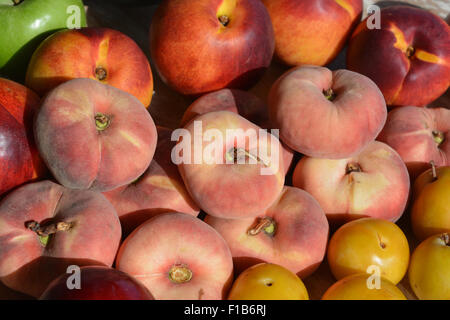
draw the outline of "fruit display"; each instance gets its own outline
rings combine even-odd
[[[185,315],[204,315],[211,308],[215,316],[234,308],[236,317],[263,312],[271,300],[450,300],[450,26],[445,22],[446,8],[427,5],[428,0],[406,0],[415,7],[369,0],[159,0],[156,4],[149,1],[41,0],[0,0],[0,300],[164,300],[166,311],[175,311],[176,300],[185,300]],[[202,306],[198,300],[212,300],[208,304],[223,304],[222,308]],[[244,301],[265,300],[255,304]]]

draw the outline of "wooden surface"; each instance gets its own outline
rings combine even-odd
[[[156,124],[172,128],[177,128],[184,111],[192,101],[192,99],[181,95],[168,88],[160,79],[157,74],[150,58],[149,49],[148,31],[156,5],[125,6],[106,5],[107,1],[85,0],[89,26],[102,26],[119,30],[134,39],[147,55],[152,65],[155,84],[154,88],[155,92],[150,108],[150,112]],[[330,272],[325,260],[317,271],[304,281],[311,299],[320,299],[324,292],[336,281]],[[273,63],[264,76],[250,91],[265,100],[272,83],[289,68]],[[420,6],[427,9],[444,18],[448,17],[450,10],[450,0],[409,0],[407,1],[395,1]],[[417,244],[416,240],[412,237],[409,222],[409,211],[408,209],[398,223],[407,236],[410,244],[411,253]],[[0,299],[14,299],[27,298],[22,295],[11,291],[0,284]],[[328,67],[333,70],[345,67],[345,48],[339,55]],[[398,286],[404,292],[408,299],[416,299],[409,286],[407,276]],[[448,92],[431,105],[435,106],[444,106],[450,109],[450,92]],[[370,4],[377,3],[381,6],[395,2],[389,1],[364,0],[365,9]]]

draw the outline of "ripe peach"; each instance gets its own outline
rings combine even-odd
[[[280,139],[294,150],[311,157],[336,159],[354,156],[358,153],[379,134],[386,120],[387,110],[382,94],[373,82],[365,76],[346,70],[331,71],[327,68],[310,66],[304,66],[292,69],[280,77],[273,85],[269,94],[269,115],[273,126],[280,129]]]
[[[187,0],[165,0],[160,4],[153,17],[149,35],[151,57],[162,80],[175,90],[186,95],[197,95],[224,88],[247,88],[253,85],[262,75],[271,62],[275,47],[273,30],[269,15],[263,4],[258,0],[239,1],[235,0],[199,0],[195,1]]]
[[[188,122],[197,116],[208,112],[225,110],[237,113],[246,119],[264,129],[272,129],[268,115],[268,107],[260,98],[248,92],[235,89],[223,89],[203,95],[193,102],[185,112],[181,121],[181,126],[185,126]],[[291,167],[294,154],[293,150],[281,143],[282,148],[285,173],[287,173]]]
[[[64,83],[55,88],[47,95],[37,113],[34,130],[37,145],[43,159],[58,182],[67,187],[77,189],[89,189],[99,191],[107,191],[129,183],[138,178],[148,167],[151,161],[155,150],[157,139],[156,127],[149,113],[134,96],[114,87],[89,79],[75,79]]]
[[[187,189],[194,200],[205,212],[216,217],[231,218],[242,218],[255,217],[268,208],[278,197],[284,185],[284,172],[280,142],[276,137],[235,113],[227,111],[214,111],[198,116],[179,132],[179,141],[173,152],[180,172]]]
[[[3,283],[13,289],[33,296],[38,298],[53,279],[66,272],[67,267],[71,265],[83,266],[88,265],[112,265],[118,248],[121,235],[120,223],[115,210],[103,195],[92,191],[68,189],[47,180],[25,185],[7,195],[0,204],[0,278]]]
[[[405,209],[409,195],[410,183],[406,167],[399,155],[387,145],[377,141],[373,141],[355,157],[341,159],[322,159],[306,157],[302,158],[297,165],[293,174],[293,185],[310,193],[319,203],[327,215],[330,222],[340,222],[362,217],[371,217],[389,220],[394,222],[399,219]]]
[[[424,9],[399,5],[383,8],[380,12],[380,28],[368,28],[367,19],[359,24],[350,39],[347,54],[347,68],[365,75],[373,80],[381,90],[388,105],[403,106],[423,106],[435,100],[445,92],[450,84],[450,29],[446,22],[438,16]]]
[[[126,239],[119,250],[116,262],[116,268],[129,274],[142,282],[158,300],[213,300],[225,298],[233,276],[233,265],[230,251],[222,237],[215,230],[199,219],[183,213],[168,213],[156,216],[145,222],[131,233]]]
[[[362,0],[316,0],[312,1],[296,0],[262,0],[269,13],[274,28],[275,38],[275,54],[279,60],[289,65],[304,65],[308,64],[324,66],[333,60],[341,50],[350,35],[352,30],[360,20],[363,7]]]
[[[387,121],[383,129],[377,139],[388,144],[397,151],[407,165],[411,178],[414,179],[421,173],[429,168],[430,161],[434,161],[435,165],[440,166],[450,165],[450,110],[443,108],[424,108],[408,106],[391,110],[388,114]]]
[[[328,224],[325,214],[315,199],[305,191],[292,187],[284,187],[283,191],[276,202],[256,218],[238,219],[224,219],[207,216],[204,220],[217,230],[224,238],[228,244],[232,254],[237,275],[249,267],[260,262],[266,262],[280,265],[303,278],[312,273],[322,261],[325,253],[328,237]]]
[[[34,92],[18,83],[6,79],[0,78],[0,196],[4,193],[26,182],[45,176],[47,172],[44,164],[38,153],[34,140],[32,126],[33,117],[39,105],[39,98]]]
[[[53,88],[66,81],[77,78],[90,78],[123,90],[135,96],[146,107],[150,105],[153,93],[153,79],[149,61],[143,52],[133,40],[121,32],[106,28],[83,28],[79,29],[63,30],[55,33],[42,42],[33,55],[27,70],[26,79],[26,84],[42,96]]]
[[[197,216],[200,210],[191,198],[185,187],[176,165],[171,162],[171,151],[176,142],[171,142],[171,136],[172,130],[161,127],[157,127],[158,137],[157,147],[153,159],[145,173],[135,181],[129,184],[104,193],[106,197],[114,206],[119,216],[121,223],[123,236],[126,236],[138,226],[145,221],[158,214],[166,212],[181,212]]]

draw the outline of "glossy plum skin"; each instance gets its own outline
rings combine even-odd
[[[80,268],[80,289],[68,289],[67,283],[72,283],[69,278],[73,274],[63,274],[52,282],[44,292],[39,299],[42,300],[154,300],[152,294],[139,282],[134,278],[123,272],[112,268],[100,266],[88,266]]]

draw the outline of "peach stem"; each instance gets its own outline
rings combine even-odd
[[[262,231],[268,235],[273,235],[275,231],[275,226],[276,228],[275,222],[269,217],[263,217],[265,218],[261,218],[259,222],[252,228],[247,231],[248,235],[253,236],[257,235],[258,234]]]
[[[95,74],[97,79],[101,81],[103,81],[107,76],[107,72],[105,68],[104,70],[104,68],[100,66],[95,69]]]
[[[248,158],[252,159],[259,163],[263,164],[264,166],[268,167],[268,163],[267,165],[263,160],[256,156],[255,156],[246,150],[241,148],[233,148],[228,151],[226,155],[227,159],[232,160],[233,160],[233,163],[242,164],[240,163],[246,163],[245,159],[243,162],[239,162],[239,160],[243,159]]]
[[[408,46],[406,50],[406,55],[409,59],[410,58],[415,54],[415,48],[411,46]]]
[[[336,93],[335,95],[334,91],[330,88],[326,90],[323,90],[323,93],[326,98],[330,101],[333,101],[336,97]]]
[[[444,135],[443,132],[435,130],[433,131],[432,132],[433,138],[435,142],[436,142],[438,146],[441,145],[445,138],[444,139]]]
[[[361,172],[362,170],[361,171],[361,166],[357,163],[348,163],[346,167],[346,174],[348,174],[352,172]]]
[[[102,131],[106,129],[108,127],[110,123],[110,119],[105,115],[101,113],[97,113],[95,116],[95,121],[97,130]]]
[[[218,18],[218,19],[222,25],[226,27],[229,23],[229,17],[225,15],[223,15]]]
[[[450,246],[450,235],[449,233],[445,233],[440,236],[442,240],[443,240],[446,245],[446,246]]]
[[[41,237],[45,237],[55,233],[59,231],[67,231],[72,227],[72,223],[62,222],[53,223],[43,226],[41,225],[37,222],[33,220],[26,223],[26,227],[31,230],[35,232],[36,232],[37,235]]]
[[[179,284],[187,282],[191,280],[193,274],[191,270],[186,266],[188,265],[180,264],[176,264],[171,267],[171,268],[169,272],[169,278],[171,281]]]
[[[14,6],[21,4],[24,0],[13,0]]]
[[[433,177],[432,181],[435,181],[439,178],[437,178],[437,173],[436,166],[433,160],[431,160],[430,163],[432,171],[432,179]]]

